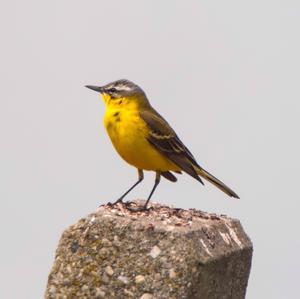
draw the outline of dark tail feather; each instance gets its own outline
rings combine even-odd
[[[177,179],[171,172],[167,171],[168,172],[162,172],[161,175],[172,182],[176,182],[177,180]]]
[[[239,196],[232,190],[219,180],[208,172],[202,168],[197,168],[199,169],[196,169],[198,175],[205,179],[214,185],[222,191],[231,197],[238,198],[239,200]]]

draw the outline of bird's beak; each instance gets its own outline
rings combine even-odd
[[[86,87],[97,92],[103,93],[104,91],[103,87],[94,86],[90,85],[86,85],[85,87]]]

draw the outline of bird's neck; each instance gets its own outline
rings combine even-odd
[[[115,99],[108,97],[103,97],[106,108],[106,111],[117,110],[121,111],[123,110],[134,112],[142,110],[146,108],[146,107],[150,107],[149,101],[145,98],[137,97],[129,97],[131,98],[125,97]]]
[[[125,98],[122,98],[118,99],[112,99],[109,101],[105,103],[106,109],[106,111],[113,111],[117,110],[120,111],[124,110],[129,111],[138,111],[139,109],[137,103],[131,101],[127,101],[129,100]]]

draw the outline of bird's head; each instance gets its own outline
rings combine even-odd
[[[103,86],[97,86],[87,85],[86,87],[100,93],[104,99],[105,105],[111,107],[115,106],[138,107],[149,105],[147,98],[143,90],[137,85],[130,81],[125,79],[121,79],[110,83]]]

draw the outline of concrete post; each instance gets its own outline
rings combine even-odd
[[[94,213],[80,220],[65,231],[62,236],[57,250],[54,264],[50,274],[45,295],[45,299],[107,298],[172,299],[215,299],[238,299],[245,298],[247,283],[250,271],[252,254],[252,243],[243,230],[239,221],[225,216],[219,216],[195,210],[176,209],[152,203],[152,210],[145,212],[131,212],[120,204],[114,207],[107,205],[102,206]],[[141,205],[144,201],[135,201],[135,205]]]

